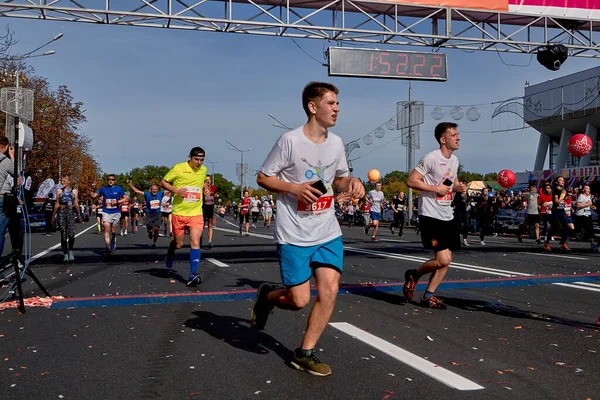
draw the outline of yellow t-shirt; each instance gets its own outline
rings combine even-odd
[[[203,201],[203,187],[207,174],[207,169],[203,164],[199,169],[195,171],[189,166],[188,162],[184,162],[174,165],[170,171],[165,175],[164,179],[172,184],[175,188],[186,188],[186,194],[183,198],[177,194],[174,194],[172,210],[172,215],[189,216],[196,216],[203,215],[202,209]]]

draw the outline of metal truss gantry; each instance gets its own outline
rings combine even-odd
[[[176,29],[318,39],[336,42],[419,46],[423,47],[459,49],[469,51],[493,51],[532,54],[541,46],[551,43],[562,43],[568,47],[570,56],[600,58],[600,20],[583,20],[505,12],[426,6],[386,1],[340,0],[184,0],[0,0],[0,16],[33,19]]]

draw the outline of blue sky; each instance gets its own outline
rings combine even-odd
[[[229,140],[239,148],[252,150],[244,155],[250,169],[259,169],[268,152],[283,130],[273,127],[269,112],[289,126],[296,127],[306,122],[301,105],[301,90],[311,80],[329,81],[338,86],[341,112],[336,126],[332,130],[347,142],[362,137],[385,122],[396,113],[396,101],[407,100],[408,82],[399,80],[365,79],[329,77],[326,68],[307,56],[289,38],[180,31],[173,30],[12,19],[3,18],[3,23],[9,25],[20,41],[15,50],[21,52],[31,50],[62,31],[64,37],[50,46],[57,54],[31,60],[31,65],[54,86],[65,84],[70,88],[75,99],[83,102],[88,120],[82,129],[92,140],[92,149],[104,172],[119,173],[150,164],[170,166],[186,159],[190,148],[198,145],[205,148],[209,160],[216,161],[215,170],[236,183],[235,165],[240,159],[240,153],[229,150],[225,140]],[[597,60],[570,58],[558,72],[546,70],[533,59],[528,67],[512,67],[503,64],[496,52],[465,52],[453,50],[442,50],[448,54],[448,82],[412,82],[413,99],[424,101],[426,105],[454,105],[487,104],[523,94],[524,81],[533,84],[596,66]],[[460,120],[461,148],[456,154],[466,170],[484,173],[507,168],[520,172],[533,167],[539,134],[532,129],[492,134],[489,106],[482,107],[482,117],[477,123]],[[383,173],[406,169],[406,152],[399,140],[389,141],[399,134],[386,130],[386,136],[353,153],[354,174],[365,179],[369,169],[376,168]],[[416,152],[416,160],[437,146],[432,133],[436,122],[430,117],[431,106],[425,109],[425,122],[421,127],[421,147]],[[333,45],[321,40],[297,40],[304,50],[323,61],[324,46]],[[528,64],[530,55],[503,55],[506,63]],[[420,50],[410,47],[403,50]]]

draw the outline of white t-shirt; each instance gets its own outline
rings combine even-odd
[[[272,211],[272,208],[271,201],[267,199],[263,201],[262,206],[264,211]]]
[[[251,212],[259,212],[260,199],[251,198]]]
[[[377,213],[381,213],[381,204],[384,199],[384,193],[381,191],[372,190],[368,193],[367,197],[371,203],[370,211],[373,212]]]
[[[429,185],[438,186],[448,178],[452,183],[447,194],[443,196],[439,196],[436,192],[420,192],[419,198],[418,209],[419,215],[422,215],[444,221],[448,221],[453,219],[453,211],[451,204],[453,197],[452,187],[455,181],[459,164],[458,158],[453,155],[448,159],[443,156],[442,152],[438,149],[427,154],[420,160],[415,169],[423,175],[423,182]]]
[[[355,209],[353,205],[348,205],[347,210],[347,214],[350,215],[354,215]]]
[[[591,210],[590,205],[586,207],[580,208],[576,208],[575,215],[578,216],[590,216],[591,214]],[[579,204],[579,203],[584,204],[588,203],[591,199],[590,196],[588,196],[582,193],[578,197],[576,203]]]
[[[291,244],[299,246],[311,246],[327,242],[341,235],[341,230],[335,216],[333,190],[332,185],[336,177],[343,177],[349,174],[343,142],[338,136],[330,132],[325,142],[318,144],[311,141],[304,135],[303,126],[283,134],[277,141],[261,167],[260,171],[268,176],[275,176],[285,182],[298,183],[310,182],[321,179],[327,188],[327,193],[319,198],[318,202],[308,205],[298,200],[295,195],[288,193],[279,194],[277,198],[277,216],[274,233],[276,242],[280,244]]]

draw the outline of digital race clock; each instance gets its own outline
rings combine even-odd
[[[343,47],[329,47],[329,75],[359,77],[388,78],[419,80],[430,80],[447,81],[447,63],[446,54],[434,53],[410,52],[391,50],[379,50]]]

